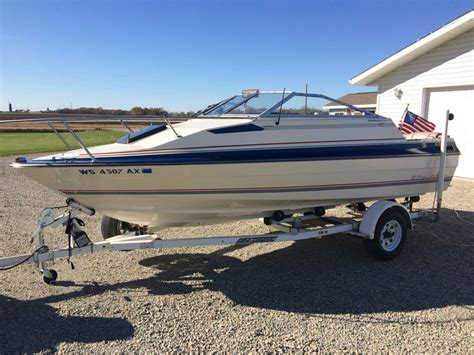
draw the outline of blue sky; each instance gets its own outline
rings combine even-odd
[[[347,80],[365,69],[472,8],[472,1],[453,0],[439,1],[367,1],[248,1],[177,0],[173,1],[109,1],[105,0],[47,1],[0,0],[1,110],[6,110],[10,100],[16,108],[40,109],[79,106],[129,109],[134,106],[163,107],[169,110],[194,110],[248,88],[302,90],[307,82],[311,91],[337,97],[349,92],[370,91],[368,87],[352,87]]]

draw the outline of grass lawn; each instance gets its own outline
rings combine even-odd
[[[67,149],[63,142],[53,133],[46,133],[24,132],[18,133],[0,132],[0,156],[18,155],[32,153],[65,151]],[[125,132],[109,130],[90,130],[92,131],[76,132],[87,147],[111,143],[116,141],[117,138],[126,134]],[[81,148],[69,133],[61,133],[67,142],[74,148]]]

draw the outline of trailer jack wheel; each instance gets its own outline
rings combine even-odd
[[[43,281],[48,285],[53,283],[57,280],[58,276],[58,274],[55,270],[51,269],[49,270],[44,270],[43,273]]]
[[[388,209],[379,219],[377,223],[373,239],[368,239],[364,240],[364,244],[370,256],[380,260],[391,260],[399,255],[405,243],[407,234],[407,224],[403,215],[395,209]]]

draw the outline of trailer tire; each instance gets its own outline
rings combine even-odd
[[[126,222],[121,221],[108,216],[103,216],[102,218],[101,227],[101,231],[103,239],[105,240],[112,237],[119,235],[123,233],[131,230],[131,229],[130,225]]]
[[[405,243],[408,229],[405,217],[397,208],[390,208],[381,215],[377,223],[373,239],[368,239],[364,240],[364,244],[370,256],[379,260],[391,260],[397,257],[400,253]]]
[[[52,277],[48,277],[43,275],[43,281],[47,284],[49,285],[55,283],[58,277],[58,273],[55,270],[51,269],[50,268],[49,272],[51,276]]]

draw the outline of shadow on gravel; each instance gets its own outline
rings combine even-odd
[[[292,312],[300,312],[314,314],[361,314],[385,312],[415,311],[457,305],[474,305],[474,248],[474,234],[470,225],[457,218],[453,212],[445,209],[443,213],[444,223],[420,223],[410,235],[403,252],[398,259],[388,262],[375,261],[367,256],[360,240],[347,236],[298,242],[286,248],[262,255],[258,255],[244,262],[237,258],[224,255],[235,248],[226,248],[212,254],[179,254],[159,256],[142,260],[140,264],[160,271],[156,276],[145,282],[151,294],[190,293],[204,288],[221,292],[238,304],[248,306]],[[467,221],[474,221],[474,212],[459,211],[459,215]],[[197,287],[191,280],[201,280]],[[138,283],[144,285],[144,279]]]
[[[209,254],[187,254],[179,253],[148,258],[141,261],[140,265],[156,269],[158,273],[148,278],[113,284],[88,284],[78,291],[45,297],[41,302],[49,303],[125,289],[147,289],[152,295],[188,294],[205,289],[221,292],[239,305],[315,315],[360,314],[374,314],[384,312],[406,312],[453,306],[469,306],[474,304],[474,247],[474,236],[469,221],[474,221],[474,213],[463,211],[458,212],[468,223],[461,221],[453,211],[443,210],[444,222],[435,223],[420,222],[410,236],[401,255],[395,260],[388,262],[375,261],[367,256],[360,239],[347,236],[337,236],[319,240],[302,241],[266,254],[259,254],[245,261],[227,254],[244,246],[230,246]],[[128,336],[134,331],[122,324],[122,333],[117,332],[117,339]],[[82,323],[69,317],[58,322],[58,329],[67,321]],[[102,320],[87,319],[83,322],[99,322],[94,328],[100,329]],[[54,309],[39,304],[39,307],[47,307],[45,313],[54,313]],[[115,320],[103,320],[108,325]],[[97,338],[105,336],[98,331]],[[30,304],[34,314],[34,303]]]
[[[0,295],[0,352],[17,353],[27,352],[31,353],[56,351],[57,345],[62,342],[70,342],[91,343],[124,339],[132,337],[134,333],[134,328],[127,320],[121,319],[97,317],[63,316],[59,315],[56,309],[39,300],[31,300],[23,301]]]

